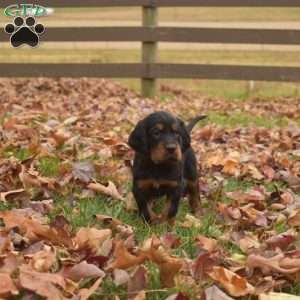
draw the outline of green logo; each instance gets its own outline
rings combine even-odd
[[[24,16],[22,17],[31,16],[38,17],[47,15],[47,9],[44,7],[39,5],[33,4],[15,4],[7,7],[4,11],[5,16],[9,17],[13,17]]]

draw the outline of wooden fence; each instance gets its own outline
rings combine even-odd
[[[64,0],[35,1],[28,2],[48,7],[89,7],[93,6],[102,7],[129,7],[138,6],[143,8],[143,27],[99,27],[69,28],[65,27],[53,28],[47,28],[42,40],[48,42],[84,42],[95,41],[128,42],[142,42],[142,63],[83,64],[79,63],[69,64],[54,64],[0,63],[0,77],[96,77],[119,78],[142,78],[142,95],[151,97],[155,94],[156,78],[186,78],[247,80],[270,81],[300,81],[300,67],[257,66],[195,64],[179,64],[157,63],[157,42],[213,43],[265,44],[300,45],[300,30],[219,28],[201,28],[157,27],[158,11],[159,7],[290,7],[300,7],[300,0],[74,0],[70,1]],[[0,7],[3,8],[16,2],[12,0],[0,0]],[[8,37],[4,30],[0,32],[0,42],[8,42]]]

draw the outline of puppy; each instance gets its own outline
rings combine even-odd
[[[169,202],[169,206],[164,217],[171,221],[173,220],[177,213],[180,199],[185,193],[188,194],[191,210],[195,213],[199,207],[200,199],[199,195],[197,165],[195,154],[191,146],[190,132],[196,123],[207,116],[199,116],[195,118],[186,126],[183,121],[167,112],[160,111],[151,114],[139,122],[129,137],[128,145],[135,150],[135,154],[133,168],[133,193],[136,200],[140,215],[149,223],[158,223],[162,221],[154,215],[150,207],[152,200],[159,197],[166,196]]]

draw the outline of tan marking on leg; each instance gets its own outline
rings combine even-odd
[[[194,214],[200,211],[201,211],[200,202],[200,196],[199,192],[198,181],[197,180],[195,181],[187,181],[187,189],[189,204],[191,208],[192,213]]]
[[[159,220],[159,218],[155,213],[153,210],[153,200],[149,200],[151,201],[147,202],[147,206],[150,216],[150,221],[152,224],[156,224],[158,218]]]

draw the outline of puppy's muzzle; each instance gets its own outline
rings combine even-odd
[[[170,154],[174,154],[176,150],[177,146],[175,143],[170,143],[172,144],[167,144],[165,147],[168,153]]]

